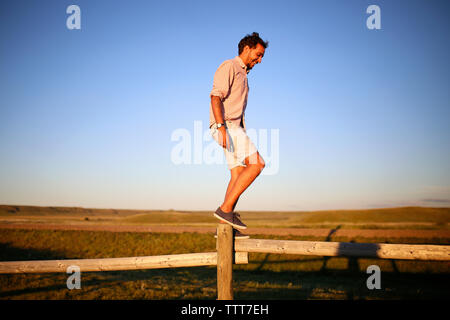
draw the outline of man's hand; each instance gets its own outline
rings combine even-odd
[[[221,126],[221,127],[217,129],[219,134],[218,137],[219,143],[223,148],[227,148],[228,150],[228,145],[229,143],[228,138],[228,134],[225,126]]]
[[[220,97],[216,96],[211,96],[211,103],[214,116],[216,123],[225,123],[223,115],[223,104]],[[228,151],[233,152],[232,149],[232,145],[231,140],[225,126],[221,126],[221,127],[217,129],[219,134],[218,138],[219,142],[218,142],[222,147],[227,149]]]

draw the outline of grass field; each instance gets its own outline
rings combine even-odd
[[[339,225],[343,228],[350,229],[449,229],[450,215],[450,208],[403,207],[399,208],[360,210],[346,210],[302,212],[240,212],[249,226],[254,227],[286,227],[309,228],[333,228]],[[21,222],[48,223],[131,225],[166,225],[215,226],[217,222],[212,216],[212,212],[198,211],[123,210],[117,209],[94,209],[74,207],[47,207],[0,205],[0,223],[16,223]]]
[[[250,253],[248,265],[235,265],[233,275],[234,299],[449,299],[450,262],[440,262],[370,259],[358,258],[263,254]],[[0,299],[216,299],[216,267],[194,267],[153,270],[96,272],[81,273],[81,290],[69,290],[66,285],[68,274],[36,274],[0,275]],[[46,230],[0,229],[0,261],[126,257],[215,251],[215,240],[211,233],[166,233]],[[249,226],[270,227],[310,228],[325,227],[349,229],[413,229],[448,230],[450,208],[397,208],[391,209],[323,211],[315,212],[240,212]],[[13,206],[2,205],[0,209],[0,222],[9,225],[20,223],[106,225],[172,225],[215,226],[217,222],[209,212],[149,211],[52,207]],[[450,238],[434,237],[418,238],[411,232],[412,237],[398,238],[383,237],[371,238],[353,238],[334,236],[331,241],[389,243],[434,244],[450,245]],[[378,265],[382,273],[380,290],[369,290],[366,285],[368,265]],[[251,235],[255,238],[330,241],[330,237],[261,235]]]
[[[449,298],[450,267],[449,262],[408,261],[335,257],[324,257],[266,254],[253,254],[249,256],[250,264],[234,266],[234,293],[236,299],[435,299]],[[216,299],[216,267],[194,267],[187,268],[134,271],[90,272],[82,273],[80,290],[69,290],[66,286],[67,274],[55,274],[0,275],[0,299]],[[93,258],[120,257],[215,251],[215,240],[210,234],[183,233],[179,234],[159,233],[119,233],[109,232],[26,230],[1,230],[0,245],[0,259],[4,261],[22,260]],[[366,267],[373,264],[379,265],[382,272],[382,290],[369,290],[366,286]],[[275,237],[270,238],[325,241],[325,238],[285,237]],[[449,244],[450,239],[427,239],[426,243]],[[389,239],[364,239],[364,242],[380,242],[389,243]],[[417,239],[405,238],[400,243],[418,243]],[[336,241],[349,241],[362,242],[362,239],[336,239]],[[269,238],[261,234],[258,238]]]

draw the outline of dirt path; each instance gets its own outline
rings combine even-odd
[[[250,228],[244,231],[250,235],[260,234],[267,235],[286,235],[305,236],[328,237],[342,237],[387,238],[450,238],[450,230],[417,230],[371,229],[338,229],[338,230],[322,228],[318,229],[306,228]],[[147,226],[119,225],[98,225],[56,224],[17,223],[5,224],[0,224],[0,229],[18,229],[51,230],[68,230],[91,231],[128,232],[144,232],[167,233],[181,233],[185,232],[194,233],[215,233],[215,227],[174,226],[157,226],[159,225]]]

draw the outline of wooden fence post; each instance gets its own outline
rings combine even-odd
[[[217,284],[218,300],[233,300],[232,277],[232,272],[234,249],[234,242],[233,229],[231,225],[220,223],[217,229]]]

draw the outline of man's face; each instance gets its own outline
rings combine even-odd
[[[257,64],[262,62],[261,61],[263,57],[265,52],[265,48],[260,44],[258,43],[255,48],[245,47],[248,49],[247,54],[247,58],[246,65],[249,71],[250,70]]]

